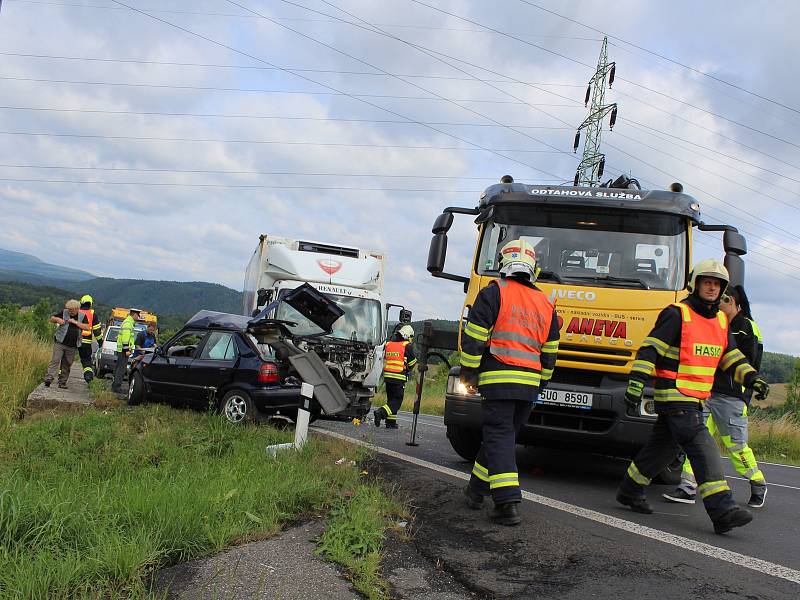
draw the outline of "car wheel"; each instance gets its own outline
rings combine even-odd
[[[249,395],[245,392],[241,390],[231,390],[225,394],[220,402],[219,411],[225,418],[229,422],[237,425],[256,422],[257,418],[256,409]]]
[[[128,405],[135,406],[143,403],[147,401],[147,396],[143,379],[141,373],[135,372],[132,377],[129,385],[127,401]]]
[[[447,425],[447,436],[452,447],[459,456],[470,462],[474,462],[480,448],[482,441],[482,434],[480,430],[476,429],[461,427],[454,425]]]

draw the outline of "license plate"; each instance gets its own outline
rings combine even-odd
[[[584,409],[591,409],[593,394],[561,390],[546,389],[540,392],[536,403],[541,404],[567,406]]]

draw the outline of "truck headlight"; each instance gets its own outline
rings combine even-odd
[[[470,395],[467,390],[466,386],[461,382],[459,377],[454,375],[450,375],[447,380],[446,393],[453,395],[457,395],[466,396]]]
[[[644,398],[640,404],[639,412],[641,416],[656,416],[655,407],[655,403],[653,398]]]

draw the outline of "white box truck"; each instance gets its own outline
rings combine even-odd
[[[316,352],[334,375],[351,402],[350,409],[340,414],[350,417],[363,417],[369,411],[371,400],[382,374],[385,343],[387,336],[387,309],[383,296],[385,259],[382,253],[348,246],[262,235],[246,270],[244,287],[243,314],[253,316],[271,302],[279,299],[289,291],[307,283],[327,295],[345,312],[336,322],[330,335],[319,335],[321,330],[285,303],[278,306],[274,318],[293,322],[292,335],[308,335],[302,343],[306,349]],[[411,316],[405,311],[406,321]]]

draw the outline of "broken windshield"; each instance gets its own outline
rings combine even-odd
[[[326,337],[363,342],[369,345],[376,345],[381,338],[382,324],[381,307],[379,302],[375,300],[331,294],[325,294],[332,300],[344,311],[344,315],[335,321],[332,333]],[[286,303],[281,303],[277,309],[275,319],[294,321],[297,325],[291,328],[292,334],[301,336],[319,334],[322,330]],[[281,296],[286,292],[281,291]]]
[[[497,275],[499,251],[506,242],[520,237],[534,245],[542,273],[541,280],[581,285],[680,290],[685,287],[687,238],[685,220],[679,216],[604,208],[598,211],[587,207],[541,206],[533,207],[509,206],[496,209],[492,221],[485,223],[476,270],[481,275]]]

